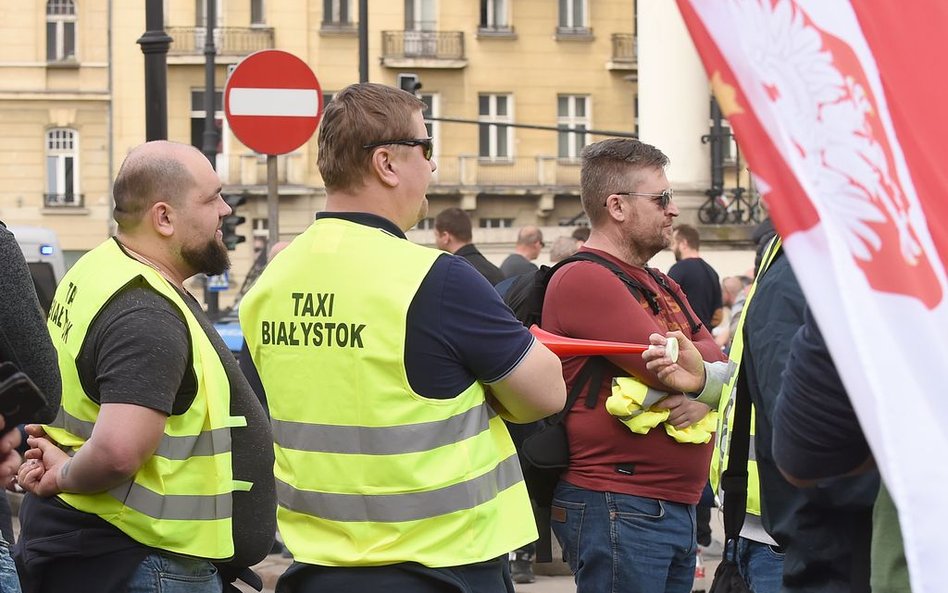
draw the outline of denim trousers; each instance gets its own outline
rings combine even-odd
[[[770,545],[741,537],[738,541],[737,552],[737,563],[739,571],[753,593],[780,593],[782,585],[783,565],[783,553],[776,550]],[[728,546],[732,545],[729,541]]]
[[[574,574],[578,593],[690,593],[694,580],[697,548],[695,538],[695,506],[617,493],[591,491],[560,481],[554,493],[552,520],[553,531],[562,547],[566,561]]]
[[[21,593],[21,588],[15,564],[12,558],[9,544],[0,535],[0,593]]]
[[[220,593],[222,589],[221,580],[214,565],[205,560],[160,553],[150,553],[135,570],[129,582],[127,593]]]

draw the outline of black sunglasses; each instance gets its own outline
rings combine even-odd
[[[627,192],[614,192],[609,195],[615,195],[638,196],[654,198],[656,202],[663,210],[667,209],[674,196],[673,190],[669,188],[660,193]]]
[[[429,137],[430,138],[418,139],[410,139],[390,140],[362,145],[364,149],[371,149],[383,146],[390,145],[419,146],[423,147],[423,154],[425,159],[430,161],[433,155],[433,139]]]

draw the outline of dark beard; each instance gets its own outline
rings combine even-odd
[[[194,249],[186,248],[182,248],[181,255],[183,260],[197,273],[203,273],[209,275],[218,275],[229,269],[230,265],[229,255],[225,246],[215,238],[201,248]]]

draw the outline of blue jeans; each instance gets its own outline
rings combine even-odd
[[[9,543],[8,545],[0,535],[0,593],[21,593],[21,589],[18,576],[15,565],[11,555]]]
[[[695,506],[635,496],[586,490],[561,481],[555,490],[552,506],[552,528],[564,551],[565,558],[574,574],[578,593],[690,593],[694,581],[696,557],[695,524]]]
[[[205,560],[184,557],[161,553],[153,553],[148,555],[136,569],[129,582],[127,593],[220,593],[222,589],[221,580],[214,565]]]
[[[741,537],[738,541],[737,565],[741,574],[753,593],[780,593],[782,585],[783,563],[784,554],[777,551],[770,545]],[[732,545],[729,541],[728,548]]]

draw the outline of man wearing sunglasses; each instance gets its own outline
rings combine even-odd
[[[620,355],[598,360],[603,379],[575,402],[565,419],[571,459],[555,491],[551,511],[552,526],[574,573],[578,591],[635,591],[639,593],[689,593],[693,582],[696,553],[695,508],[707,479],[712,442],[682,442],[673,436],[674,428],[685,429],[707,416],[710,407],[664,385],[638,355]],[[616,270],[592,261],[573,262],[556,271],[547,287],[542,314],[542,328],[556,334],[585,339],[647,343],[651,331],[680,330],[690,337],[707,361],[724,360],[709,331],[698,321],[677,283],[647,264],[651,258],[671,244],[673,222],[679,213],[665,171],[669,159],[656,148],[633,139],[610,139],[587,146],[582,152],[581,187],[583,208],[591,223],[591,235],[580,250],[591,252],[610,262]],[[668,409],[667,421],[643,433],[633,431],[607,411],[605,403],[613,392],[613,378],[635,378],[662,399],[652,409]],[[564,375],[569,389],[578,382],[589,357],[576,357],[563,362]]]
[[[486,279],[460,257],[410,243],[403,234],[428,213],[425,192],[436,168],[422,113],[425,104],[407,92],[376,84],[357,84],[342,91],[326,106],[318,138],[318,165],[327,189],[326,210],[268,266],[241,305],[241,323],[268,402],[274,431],[279,531],[296,562],[283,576],[276,590],[291,592],[330,591],[512,591],[505,558],[508,551],[535,539],[537,534],[517,456],[502,419],[527,423],[560,410],[566,399],[559,361],[514,318]]]

